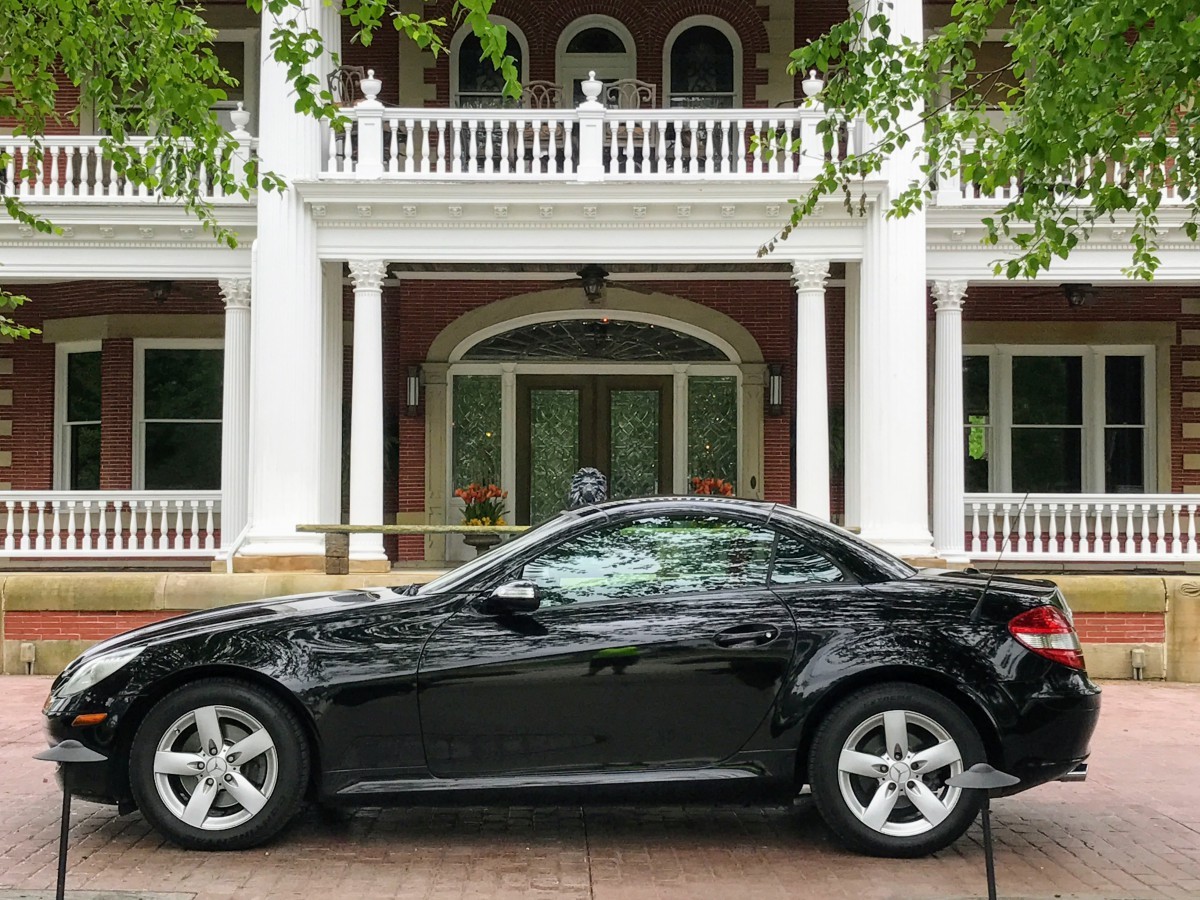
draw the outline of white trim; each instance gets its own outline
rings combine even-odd
[[[610,320],[636,322],[669,328],[707,342],[726,354],[728,362],[703,363],[707,365],[739,365],[741,359],[735,348],[720,336],[685,321],[660,315],[601,307],[593,309],[570,309],[541,312],[513,318],[481,329],[459,343],[449,355],[448,361],[451,365],[495,367],[495,363],[462,361],[463,355],[477,344],[491,337],[538,323],[565,320],[587,320],[606,318]],[[613,373],[629,372],[634,370],[647,371],[654,367],[664,367],[668,373],[674,364],[605,362],[585,364],[605,367]],[[552,372],[561,371],[561,363],[518,363],[518,370],[523,373],[548,370]]]
[[[730,41],[733,57],[733,67],[734,91],[732,108],[741,108],[743,100],[743,49],[740,35],[728,22],[716,16],[702,14],[691,16],[677,23],[668,33],[663,46],[662,75],[662,105],[666,108],[671,107],[672,90],[671,85],[671,57],[675,42],[688,29],[698,26],[709,26],[722,33]]]
[[[1143,433],[1143,487],[1145,492],[1155,493],[1159,479],[1157,440],[1158,408],[1156,346],[1144,344],[1021,344],[978,343],[963,346],[963,356],[986,356],[989,360],[989,402],[990,408],[989,493],[1012,493],[1012,362],[1014,357],[1043,356],[1077,356],[1082,364],[1081,452],[1082,492],[1102,494],[1104,487],[1104,436],[1107,426],[1105,404],[1105,359],[1110,356],[1140,356],[1143,360],[1143,423],[1140,427]]]
[[[609,81],[621,78],[637,78],[637,44],[631,32],[625,24],[610,16],[599,14],[587,14],[574,20],[563,29],[556,43],[555,60],[555,75],[557,83],[562,86],[562,101],[564,108],[573,108],[573,81],[576,76],[586,77],[589,71],[595,70],[601,80]],[[614,32],[626,46],[625,54],[599,54],[567,53],[566,49],[570,41],[581,32],[590,28],[601,28]],[[618,71],[611,66],[615,62],[619,62]]]
[[[145,417],[144,412],[144,356],[147,349],[224,350],[224,340],[220,338],[147,338],[134,340],[133,403],[132,429],[132,485],[134,490],[143,490],[145,477],[144,464]],[[215,420],[202,419],[189,421],[210,422]]]
[[[242,103],[251,116],[247,129],[252,134],[257,134],[259,96],[260,37],[261,28],[229,28],[217,30],[212,43],[243,43],[243,68],[245,77],[241,85],[244,98]],[[228,113],[236,109],[239,101],[227,100],[214,104],[213,109],[217,111],[219,119],[227,130],[233,130],[232,120],[228,118]],[[325,85],[319,85],[320,89],[324,89]]]
[[[101,339],[83,341],[61,342],[55,344],[55,363],[53,415],[52,483],[55,490],[69,490],[69,447],[66,439],[67,417],[67,356],[72,353],[102,352],[103,348]],[[101,356],[101,371],[103,374],[103,356]],[[100,387],[103,395],[103,382]]]
[[[464,25],[455,32],[449,45],[449,79],[450,91],[448,100],[451,108],[456,107],[458,103],[460,77],[459,72],[459,52],[462,44],[468,35],[474,34],[471,27]],[[521,57],[518,72],[519,78],[522,83],[526,80],[526,75],[529,64],[529,44],[522,30],[511,20],[501,16],[489,15],[491,23],[504,25],[510,38],[515,38],[521,49]]]

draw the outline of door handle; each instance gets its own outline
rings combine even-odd
[[[737,626],[722,631],[713,636],[713,641],[717,646],[726,648],[760,646],[771,642],[779,636],[779,629],[774,626],[757,623]]]

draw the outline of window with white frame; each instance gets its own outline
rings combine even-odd
[[[669,59],[669,81],[670,107],[732,108],[737,105],[737,70],[735,49],[730,37],[712,24],[694,24],[679,33],[670,44]]]
[[[1098,493],[1141,493],[1155,490],[1153,349],[1139,346],[1004,346],[966,348],[963,361],[965,450],[965,488],[967,492]]]
[[[454,104],[460,108],[499,108],[516,104],[504,95],[505,81],[502,72],[496,68],[490,58],[484,58],[481,41],[468,27],[463,27],[453,40],[450,54],[453,78],[452,91]],[[493,17],[493,21],[499,21],[508,27],[505,55],[512,57],[519,77],[525,79],[525,41],[518,29],[506,20],[498,20]]]
[[[57,487],[70,490],[96,490],[100,488],[102,387],[101,382],[101,346],[98,341],[84,344],[59,345],[58,365],[59,455]]]
[[[135,486],[148,490],[215,490],[221,487],[221,434],[223,355],[220,341],[145,341],[137,345],[135,448]]]

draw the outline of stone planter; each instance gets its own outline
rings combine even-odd
[[[476,556],[481,555],[500,543],[502,539],[500,534],[486,533],[469,533],[463,535],[464,543],[475,548]]]

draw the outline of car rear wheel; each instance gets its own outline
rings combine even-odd
[[[964,833],[979,811],[980,797],[948,785],[945,781],[986,757],[978,731],[959,707],[939,693],[916,685],[890,684],[863,690],[841,703],[823,720],[812,745],[808,770],[812,792],[825,823],[849,846],[873,855],[895,857],[917,857],[945,848]]]
[[[239,681],[207,678],[178,689],[156,703],[139,727],[130,753],[130,780],[134,797],[146,818],[172,841],[186,848],[208,850],[243,849],[262,843],[277,834],[300,809],[309,772],[309,750],[302,726],[293,712],[278,699]]]

